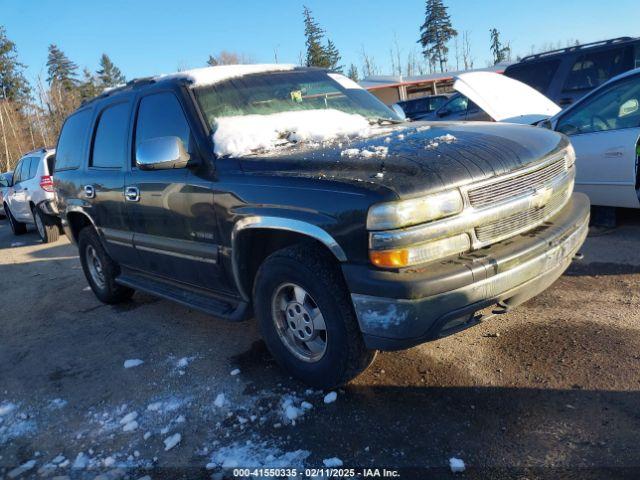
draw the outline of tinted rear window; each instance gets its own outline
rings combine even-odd
[[[130,109],[128,103],[121,103],[116,105],[109,107],[102,112],[96,130],[93,147],[92,161],[91,165],[95,167],[99,167],[122,168],[125,164],[126,150],[128,139]]]
[[[82,163],[82,157],[91,119],[91,110],[87,109],[75,113],[66,120],[59,138],[56,153],[56,158],[55,167],[57,171],[74,168],[78,168]]]
[[[580,55],[574,63],[566,80],[563,91],[589,90],[597,87],[604,83],[611,78],[634,67],[634,46],[627,47],[587,53]]]
[[[560,59],[539,62],[518,64],[506,68],[505,75],[511,78],[515,79],[524,83],[544,94],[546,93],[557,70],[560,64]]]

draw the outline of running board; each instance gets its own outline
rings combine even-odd
[[[126,270],[116,278],[116,283],[165,299],[176,302],[210,315],[232,321],[242,321],[251,317],[251,310],[247,302],[233,299],[224,299],[205,291],[158,279],[130,270]]]

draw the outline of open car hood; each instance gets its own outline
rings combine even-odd
[[[500,122],[530,124],[549,118],[561,111],[560,107],[535,89],[521,82],[497,73],[489,72],[472,72],[457,75],[453,88],[470,99],[496,121]]]

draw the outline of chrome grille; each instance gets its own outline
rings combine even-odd
[[[552,196],[547,204],[541,208],[532,208],[518,212],[503,218],[493,223],[476,227],[475,231],[477,239],[483,244],[494,243],[522,232],[527,231],[542,223],[548,218],[552,216],[563,207],[569,196],[572,189],[568,188],[561,191]]]
[[[546,187],[568,172],[567,163],[563,154],[562,156],[534,170],[502,180],[497,180],[478,187],[469,189],[467,193],[470,205],[475,208],[482,208],[492,206],[513,199],[513,196],[524,195]]]

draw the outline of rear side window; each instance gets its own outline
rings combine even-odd
[[[56,153],[56,161],[55,170],[59,171],[67,169],[78,168],[82,163],[82,157],[91,119],[91,110],[87,109],[76,113],[71,116],[66,120],[59,138]]]
[[[506,76],[522,82],[528,85],[542,93],[546,93],[550,85],[553,78],[557,71],[560,64],[560,59],[540,62],[518,64],[508,68],[505,72]]]
[[[36,157],[31,157],[31,159],[29,171],[29,179],[34,178],[36,175],[39,164],[40,158]]]
[[[142,98],[139,107],[136,126],[135,141],[136,148],[142,142],[146,140],[159,137],[172,136],[178,137],[182,140],[187,151],[191,152],[191,133],[189,125],[181,106],[178,100],[174,94],[169,92],[150,95]]]
[[[125,164],[128,137],[130,108],[128,103],[122,103],[108,107],[101,113],[96,130],[93,144],[91,166],[95,167],[122,168]]]
[[[563,91],[567,92],[581,90],[589,90],[599,86],[614,76],[633,68],[633,46],[629,46],[624,48],[587,53],[579,56],[573,65],[567,78],[564,86]]]

